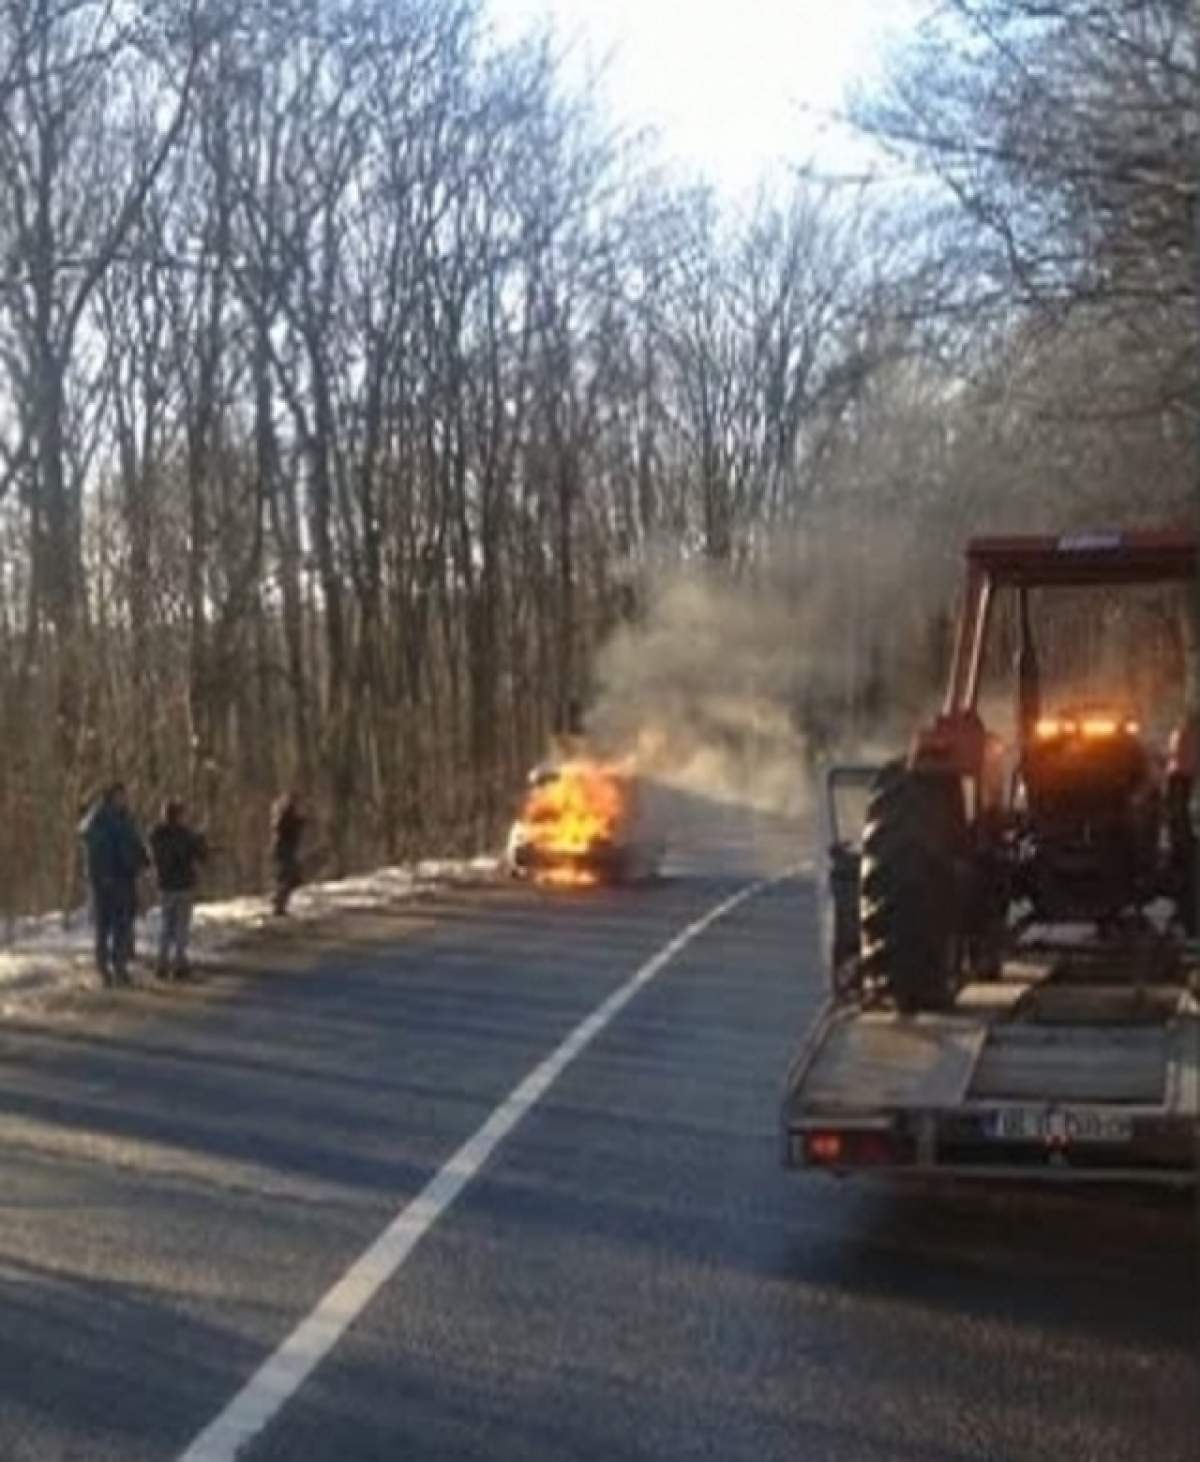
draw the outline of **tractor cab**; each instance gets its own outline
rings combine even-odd
[[[1114,922],[1127,910],[1152,902],[1161,884],[1158,836],[1161,819],[1160,785],[1137,719],[1106,706],[1078,706],[1038,719],[1021,754],[1020,798],[1012,809],[1013,820],[1024,836],[1028,856],[1016,866],[1015,890],[1026,896],[1032,915],[1045,922]]]
[[[1103,534],[975,539],[967,547],[965,589],[945,703],[938,718],[915,736],[907,756],[877,773],[867,807],[856,880],[839,870],[843,905],[852,886],[858,909],[837,911],[844,963],[849,928],[856,970],[907,1009],[947,1008],[963,982],[997,967],[1004,950],[1032,926],[1087,925],[1100,940],[1150,927],[1150,914],[1178,934],[1195,934],[1195,838],[1190,815],[1193,737],[1178,733],[1170,750],[1169,727],[1186,725],[1183,620],[1192,613],[1197,560],[1195,539],[1185,534]]]

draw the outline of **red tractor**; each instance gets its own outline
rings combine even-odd
[[[879,770],[873,779],[859,848],[835,840],[833,850],[834,966],[907,1011],[948,1009],[965,983],[993,976],[1032,926],[1086,925],[1092,941],[1126,941],[1144,931],[1165,939],[1196,935],[1196,842],[1191,813],[1194,734],[1181,713],[1172,735],[1159,726],[1159,746],[1123,687],[1079,688],[1080,676],[1046,675],[1039,620],[1067,599],[1074,617],[1051,638],[1057,663],[1082,640],[1101,645],[1108,625],[1119,620],[1127,590],[1163,625],[1177,626],[1190,609],[1197,571],[1196,540],[1183,534],[1126,533],[978,539],[968,545],[966,587],[948,691],[941,714],[917,735],[906,757]],[[1009,734],[1001,737],[983,721],[981,686],[1008,648],[1010,667],[1000,699]],[[1162,663],[1181,704],[1183,676],[1177,658]],[[1051,704],[1046,685],[1058,679],[1071,693]]]

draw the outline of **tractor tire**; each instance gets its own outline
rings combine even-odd
[[[1172,881],[1178,921],[1186,937],[1195,939],[1197,932],[1197,838],[1191,817],[1192,779],[1175,773],[1168,780],[1166,798],[1166,819],[1170,852]]]
[[[963,879],[965,820],[961,789],[956,777],[908,770],[894,763],[880,773],[870,798],[862,843],[860,921],[863,975],[885,985],[902,1013],[950,1009],[962,984],[965,951]]]

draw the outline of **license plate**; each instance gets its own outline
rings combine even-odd
[[[994,1141],[1033,1142],[1053,1146],[1066,1146],[1076,1143],[1127,1143],[1133,1139],[1133,1121],[1127,1116],[1085,1109],[1041,1108],[1012,1107],[992,1112],[985,1121],[985,1134]]]

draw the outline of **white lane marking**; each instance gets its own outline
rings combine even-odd
[[[656,977],[688,944],[743,903],[789,876],[785,874],[749,885],[682,930],[567,1035],[560,1045],[528,1074],[368,1248],[184,1452],[178,1462],[232,1462],[299,1389],[378,1292],[396,1273],[421,1239],[443,1215],[500,1144],[526,1116],[569,1065],[644,986]]]

